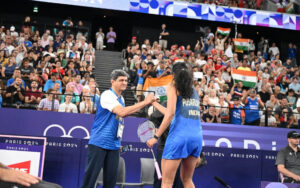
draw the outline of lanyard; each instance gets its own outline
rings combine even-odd
[[[117,97],[118,102],[124,107],[125,107],[125,105],[123,101],[122,100],[121,95],[119,98],[115,91],[111,88],[110,89]]]

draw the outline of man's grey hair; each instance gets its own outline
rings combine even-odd
[[[119,78],[117,77],[123,76],[127,76],[125,77],[129,78],[129,76],[124,70],[118,69],[116,69],[112,71],[111,75],[111,79],[113,80],[117,80]]]

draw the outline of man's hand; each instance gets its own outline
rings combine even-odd
[[[291,178],[295,179],[293,180],[300,181],[300,176],[295,175],[297,176]]]
[[[155,96],[151,93],[150,94],[149,93],[145,99],[145,101],[147,104],[151,104],[156,101],[156,100]]]
[[[37,184],[39,181],[39,179],[38,178],[20,171],[9,169],[0,169],[0,178],[2,181],[16,183],[21,184],[21,185],[29,187],[30,186],[33,184]]]

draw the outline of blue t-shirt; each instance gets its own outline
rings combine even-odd
[[[138,77],[138,84],[142,84],[140,85],[144,84],[144,80],[143,76],[139,76]],[[137,74],[137,75],[141,74],[142,75],[143,73],[143,69],[138,69]]]
[[[241,113],[243,108],[242,106],[236,107],[238,106],[233,105],[232,114],[232,124],[241,125],[242,123]]]
[[[288,57],[292,59],[295,58],[296,58],[296,54],[297,52],[295,48],[288,48]]]
[[[61,81],[57,80],[54,82],[50,79],[51,80],[47,80],[47,82],[45,84],[43,91],[46,92],[51,88],[53,88],[55,83],[59,83],[60,85],[59,92],[62,92],[62,85]]]
[[[249,96],[248,98],[248,103],[245,107],[245,122],[247,123],[251,123],[259,119],[260,119],[259,110],[259,105],[257,96],[253,101]]]
[[[7,83],[7,87],[8,87],[14,83],[14,78],[12,78],[8,80]],[[22,82],[25,89],[26,85],[23,79]],[[19,86],[22,87],[22,85]]]
[[[90,139],[88,144],[94,145],[101,148],[111,150],[119,150],[121,145],[121,139],[117,137],[117,133],[119,124],[125,125],[124,124],[123,118],[119,117],[111,111],[117,106],[121,106],[125,107],[124,100],[122,96],[118,97],[114,91],[111,89],[103,92],[100,97],[100,103],[97,110],[93,125],[92,126]]]

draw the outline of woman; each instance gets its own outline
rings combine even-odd
[[[7,79],[11,78],[13,74],[16,67],[16,61],[15,57],[11,56],[13,57],[10,57],[7,64],[2,68],[2,73],[1,71],[2,77]]]
[[[181,177],[184,187],[195,187],[192,180],[193,175],[197,160],[202,149],[202,128],[200,118],[200,100],[195,89],[193,87],[193,76],[184,63],[178,63],[173,66],[173,74],[174,78],[172,83],[167,87],[167,108],[163,107],[156,102],[153,103],[154,107],[161,111],[164,114],[164,118],[154,138],[147,141],[148,147],[152,148],[157,142],[157,140],[167,128],[170,125],[169,135],[168,135],[162,158],[162,188],[168,187],[172,187],[173,182],[177,168],[181,164]]]

